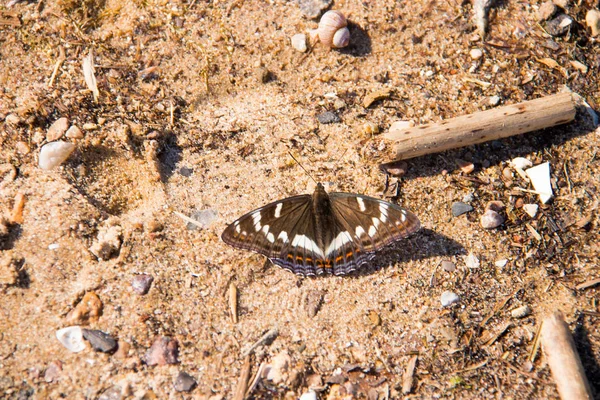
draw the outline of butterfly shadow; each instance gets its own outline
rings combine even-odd
[[[369,275],[394,264],[421,260],[433,257],[447,256],[448,257],[467,254],[464,246],[452,239],[446,236],[432,230],[423,228],[417,233],[406,239],[394,243],[377,252],[374,259],[357,270],[352,272],[347,276],[356,277]]]

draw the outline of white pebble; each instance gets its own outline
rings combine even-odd
[[[469,53],[471,58],[474,60],[479,60],[483,55],[483,54],[482,50],[477,48],[472,48]]]
[[[495,265],[497,267],[502,268],[507,265],[508,261],[507,259],[496,260]]]
[[[496,228],[504,223],[504,217],[497,212],[493,210],[489,209],[481,216],[480,220],[481,226],[485,229],[492,229]]]
[[[533,166],[532,162],[525,158],[521,157],[518,157],[511,160],[510,163],[514,168],[524,169]]]
[[[551,163],[547,162],[528,169],[525,171],[530,180],[542,203],[546,203],[553,197],[553,193],[551,184],[550,169],[550,164]]]
[[[491,96],[488,101],[490,106],[496,106],[500,103],[501,99],[498,95],[493,95],[495,96]]]
[[[442,293],[440,300],[443,307],[447,307],[458,302],[460,300],[458,295],[453,292],[449,291],[445,291],[447,292]]]
[[[306,392],[301,395],[299,400],[317,400],[317,396],[315,392],[313,391],[310,391]]]
[[[523,205],[523,210],[532,218],[534,218],[538,212],[539,206],[535,204],[527,204]]]
[[[56,331],[56,336],[63,346],[73,353],[77,353],[83,351],[86,347],[83,339],[83,335],[81,327],[77,326],[70,326]]]
[[[75,145],[71,143],[62,141],[57,141],[55,142],[47,143],[41,148],[39,156],[39,167],[44,170],[50,170],[62,164],[71,154],[75,149]]]
[[[301,52],[306,52],[307,50],[306,35],[301,33],[292,36],[291,41],[292,47]]]
[[[415,124],[411,121],[407,121],[402,120],[394,122],[390,127],[389,130],[391,132],[403,131],[413,127],[414,125]]]
[[[471,269],[478,268],[479,268],[480,264],[480,262],[477,256],[475,256],[471,251],[468,256],[465,257],[465,264],[467,267],[468,268],[473,268]]]
[[[600,33],[600,11],[593,9],[591,9],[587,12],[586,17],[586,22],[587,26],[591,29],[591,36],[594,37],[599,35]]]

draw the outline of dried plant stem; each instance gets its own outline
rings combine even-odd
[[[561,312],[557,311],[544,320],[541,331],[541,343],[554,379],[556,383],[560,397],[564,400],[587,399],[592,399],[592,395],[590,386],[588,382],[570,331]]]
[[[570,93],[561,93],[538,99],[458,117],[437,123],[413,127],[397,131],[391,131],[384,135],[385,138],[394,141],[395,159],[390,162],[406,159],[503,138],[571,122],[575,117],[575,103]]]

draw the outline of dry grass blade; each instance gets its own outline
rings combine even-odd
[[[262,363],[261,363],[257,371],[252,379],[252,383],[249,385],[245,395],[246,397],[247,398],[251,398],[250,397],[252,393],[255,389],[263,374],[263,370],[264,370],[266,364],[264,362]]]
[[[250,357],[246,355],[244,362],[238,382],[236,389],[232,398],[234,400],[243,400],[245,397],[248,382],[250,375],[251,366],[250,361]]]
[[[402,393],[406,395],[410,393],[413,387],[414,373],[418,356],[414,354],[409,361],[402,379]]]
[[[600,284],[600,278],[597,279],[589,280],[578,285],[576,287],[577,290],[581,290],[589,288],[597,285]]]
[[[230,283],[229,290],[229,303],[231,318],[233,323],[235,324],[238,322],[237,305],[237,288],[234,283]]]
[[[87,86],[92,92],[94,97],[94,101],[97,102],[99,97],[99,91],[97,86],[97,82],[95,76],[95,71],[93,57],[93,51],[91,48],[88,55],[84,57],[83,62],[83,68],[84,78]]]

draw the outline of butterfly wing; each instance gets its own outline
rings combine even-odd
[[[334,261],[334,270],[336,274],[345,274],[357,268],[371,259],[374,252],[394,242],[412,234],[420,229],[420,222],[416,215],[394,204],[372,197],[347,193],[331,193],[330,196],[332,209],[335,219],[336,238],[327,247],[324,255]]]

